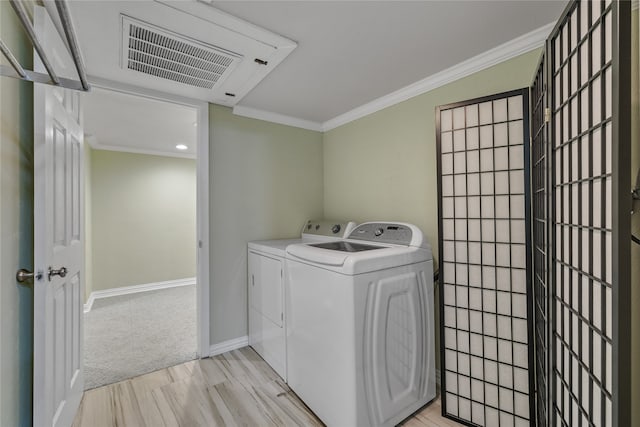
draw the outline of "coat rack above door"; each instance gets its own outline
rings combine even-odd
[[[59,77],[48,59],[40,42],[37,37],[32,24],[21,0],[9,0],[25,31],[48,73],[43,73],[24,69],[5,43],[0,38],[0,50],[12,66],[0,65],[0,75],[17,78],[38,83],[48,84],[74,90],[89,91],[90,86],[87,80],[86,70],[66,0],[55,0],[55,5],[60,22],[66,38],[66,44],[72,57],[79,79],[77,80]]]

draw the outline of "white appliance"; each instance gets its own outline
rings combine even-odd
[[[289,385],[327,426],[393,426],[436,397],[435,372],[433,274],[432,252],[422,233],[416,226],[402,223],[375,222],[358,225],[344,241],[291,245],[286,248],[287,296],[287,372]]]
[[[286,381],[286,324],[284,275],[283,271],[284,265],[285,249],[288,245],[296,243],[328,241],[342,239],[352,231],[356,224],[352,222],[324,221],[308,221],[304,226],[299,239],[286,239],[248,242],[248,267],[249,343],[260,356]]]

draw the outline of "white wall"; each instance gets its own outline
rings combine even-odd
[[[194,277],[196,270],[196,160],[189,159],[99,150],[91,150],[91,211],[92,281],[91,288],[95,291],[120,287]]]

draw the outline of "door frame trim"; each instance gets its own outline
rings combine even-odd
[[[196,158],[197,200],[196,204],[197,226],[196,235],[198,242],[196,282],[197,300],[197,354],[199,358],[204,358],[210,355],[210,237],[209,231],[210,217],[209,194],[209,178],[210,174],[209,159],[209,103],[199,100],[109,80],[97,77],[89,76],[89,82],[93,87],[161,101],[168,102],[197,109],[197,154]]]

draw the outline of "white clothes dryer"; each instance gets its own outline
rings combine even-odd
[[[324,242],[342,239],[352,231],[356,224],[351,222],[330,221],[326,220],[318,221],[311,220],[306,222],[302,230],[300,238],[257,241],[248,242],[248,298],[249,344],[286,382],[286,320],[287,316],[285,308],[284,265],[285,250],[288,245],[297,243]]]
[[[432,252],[421,231],[414,224],[375,222],[361,224],[354,229],[345,241],[289,245],[286,250],[287,295],[287,372],[289,385],[327,426],[393,426],[436,397],[435,372],[433,274]]]

